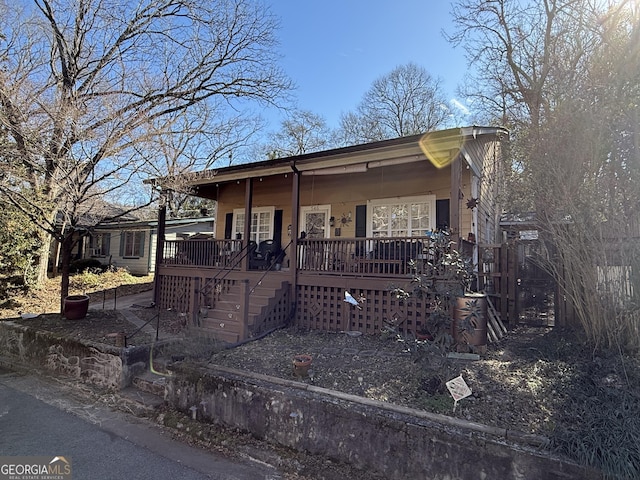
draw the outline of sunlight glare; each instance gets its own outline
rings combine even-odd
[[[451,136],[451,130],[443,130],[445,131],[430,132],[423,135],[419,141],[420,148],[426,156],[436,168],[442,168],[450,164],[457,156],[464,144],[464,140],[461,134]]]

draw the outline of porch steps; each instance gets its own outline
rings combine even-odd
[[[201,319],[201,325],[192,329],[191,333],[211,338],[231,344],[235,344],[241,340],[241,323],[235,314],[229,314],[228,317],[220,319],[226,312],[217,312],[216,315],[219,318],[208,317]]]
[[[245,330],[243,326],[242,310],[241,306],[243,298],[240,285],[236,285],[222,295],[220,300],[216,304],[215,308],[208,311],[205,317],[200,319],[200,326],[192,329],[194,334],[210,337],[227,343],[234,344],[252,336],[252,327],[258,323],[264,316],[268,314],[279,291],[287,287],[288,282],[281,279],[263,280],[257,285],[252,287],[249,295],[248,318],[248,323]]]

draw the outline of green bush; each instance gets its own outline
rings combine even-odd
[[[142,277],[134,277],[124,268],[112,269],[114,268],[98,269],[91,269],[91,268],[70,276],[70,288],[73,290],[79,290],[83,291],[92,290],[101,290],[108,289],[124,285],[129,285],[142,283],[146,284],[150,281],[148,276]]]
[[[624,389],[608,388],[596,385],[591,378],[584,378],[580,383],[581,389],[575,393],[572,402],[573,408],[578,408],[579,423],[569,418],[561,418],[557,421],[559,425],[552,437],[555,450],[582,463],[603,470],[604,478],[617,479],[640,479],[640,443],[637,439],[637,433],[640,429],[640,399],[632,392],[628,392]],[[608,408],[616,404],[616,409]]]
[[[7,276],[0,274],[0,301],[8,299],[23,292],[27,290],[27,286],[25,283],[24,277],[21,275],[17,275]]]
[[[0,296],[4,296],[9,290],[30,288],[36,281],[40,239],[36,226],[25,216],[9,205],[4,205],[0,212],[0,292]]]
[[[400,335],[398,340],[407,342],[409,350],[420,355],[437,351],[443,353],[450,349],[454,342],[451,332],[452,312],[456,296],[462,295],[468,291],[474,277],[473,268],[471,261],[454,248],[454,243],[447,232],[437,232],[431,234],[428,246],[430,257],[419,273],[416,268],[410,284],[402,287],[392,286],[392,292],[398,299],[403,300],[419,299],[424,302],[428,302],[431,308],[426,319],[423,320],[421,325],[417,325],[414,334],[424,335],[424,338],[414,338],[414,343]],[[386,329],[397,330],[394,325],[389,325]]]
[[[86,258],[73,261],[70,265],[70,273],[73,274],[81,273],[86,271],[90,271],[95,273],[104,271],[107,267],[102,264],[99,260],[92,258]]]

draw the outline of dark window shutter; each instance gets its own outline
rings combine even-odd
[[[283,215],[283,210],[275,210],[274,215],[274,239],[280,244],[282,237]]]
[[[233,221],[233,214],[234,213],[230,212],[225,215],[225,221],[224,238],[227,239],[231,239],[232,235]]]
[[[443,230],[448,229],[450,221],[449,215],[450,215],[450,199],[442,199],[440,200],[436,200],[436,228]]]
[[[120,246],[119,255],[120,257],[124,257],[124,249],[127,232],[123,231],[122,230],[120,237]]]
[[[142,259],[145,255],[145,251],[144,249],[146,233],[145,231],[141,231],[140,234],[140,244],[139,255]]]
[[[367,230],[366,219],[366,205],[356,205],[355,223],[356,221],[355,228],[355,237],[366,237]]]

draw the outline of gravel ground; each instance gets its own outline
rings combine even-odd
[[[175,347],[181,349],[193,360],[299,381],[377,400],[452,416],[479,423],[549,438],[549,447],[582,463],[589,463],[613,473],[612,478],[637,478],[636,471],[640,476],[640,443],[636,434],[640,427],[640,356],[609,351],[597,351],[583,343],[574,332],[555,328],[519,326],[510,330],[500,342],[488,344],[487,351],[476,361],[447,358],[412,340],[402,341],[393,336],[311,332],[292,328],[278,330],[262,338],[231,349],[206,339],[192,339],[187,334],[186,319],[175,313],[140,308],[131,310],[141,319],[159,318],[162,331],[185,339]],[[33,319],[13,319],[40,329],[103,343],[115,343],[112,333],[120,331],[132,332],[136,329],[117,311],[93,311],[86,319],[72,321],[61,318],[58,314],[45,314]],[[461,375],[473,393],[455,406],[446,382]],[[292,364],[293,356],[308,354],[313,360],[307,376],[295,376]],[[135,342],[140,344],[152,338],[137,336]]]

